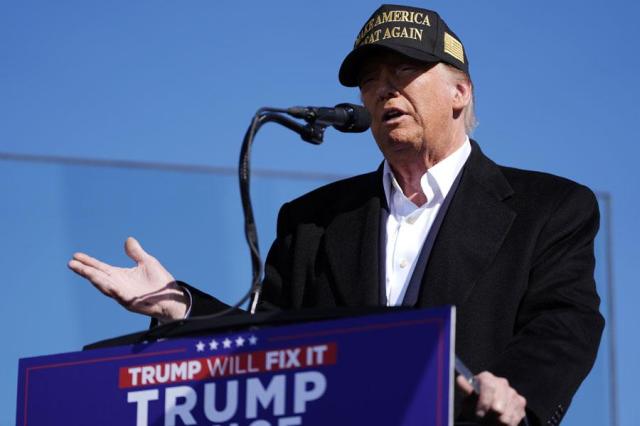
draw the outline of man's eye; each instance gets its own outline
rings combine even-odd
[[[364,76],[364,77],[360,79],[359,86],[362,87],[374,81],[375,79],[373,76],[369,75],[368,76]]]
[[[404,64],[400,66],[399,65],[398,70],[399,72],[404,73],[414,72],[417,68],[416,66],[408,64]]]

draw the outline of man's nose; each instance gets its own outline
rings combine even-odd
[[[395,74],[392,70],[387,67],[383,67],[381,68],[378,80],[379,82],[376,93],[378,98],[382,100],[390,98],[395,96],[398,92],[397,87],[397,83],[395,78]]]

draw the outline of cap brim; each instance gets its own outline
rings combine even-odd
[[[373,55],[382,52],[395,52],[416,60],[428,63],[441,62],[441,59],[434,55],[425,52],[421,50],[406,46],[397,46],[390,44],[377,43],[360,46],[349,53],[342,62],[339,72],[339,80],[341,84],[347,87],[354,87],[358,86],[358,80],[360,69],[366,59]]]

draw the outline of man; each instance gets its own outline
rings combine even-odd
[[[346,57],[339,72],[342,85],[360,87],[363,103],[372,115],[371,131],[386,160],[378,171],[333,183],[285,204],[280,211],[277,236],[266,262],[262,308],[292,309],[316,307],[377,305],[381,304],[426,307],[448,304],[457,305],[456,352],[477,374],[480,393],[477,399],[466,398],[471,414],[495,424],[517,425],[527,412],[533,424],[558,424],[575,391],[593,364],[603,325],[593,278],[593,241],[599,224],[596,200],[589,189],[556,176],[500,167],[487,158],[468,136],[473,127],[473,92],[466,53],[459,38],[434,11],[410,7],[387,5],[377,9],[358,34],[353,51]],[[76,254],[68,266],[129,309],[163,320],[208,313],[225,308],[221,302],[186,285],[181,287],[170,274],[133,239],[126,240],[126,251],[139,264],[133,269],[114,268],[84,254]],[[457,384],[466,395],[471,395],[471,385],[459,377]]]

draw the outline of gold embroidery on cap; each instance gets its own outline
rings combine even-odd
[[[429,15],[425,13],[412,11],[400,10],[392,10],[388,11],[382,12],[372,17],[363,27],[355,40],[354,47],[364,44],[369,44],[378,40],[379,39],[380,29],[371,34],[372,29],[381,25],[388,24],[392,22],[406,22],[417,25],[431,26]],[[421,32],[422,34],[422,30],[415,30]],[[407,37],[411,39],[416,37]]]
[[[463,46],[459,41],[449,34],[445,32],[444,37],[444,52],[449,54],[463,63],[465,62],[464,57]]]

